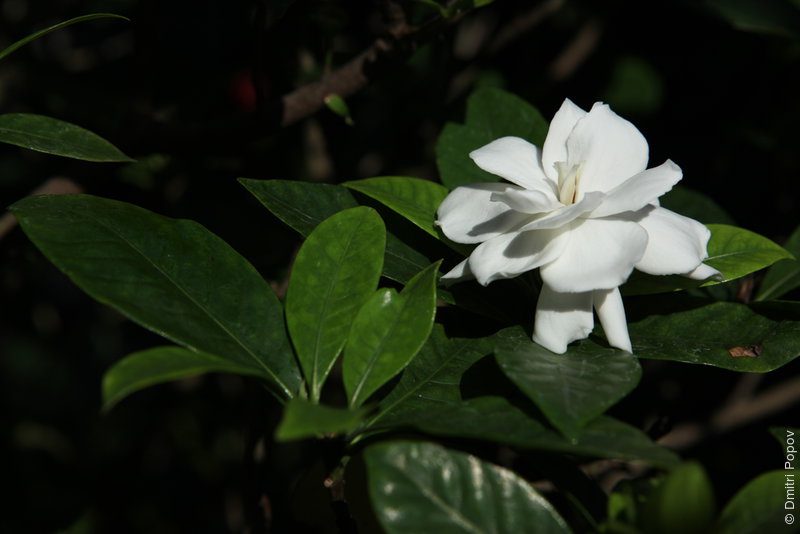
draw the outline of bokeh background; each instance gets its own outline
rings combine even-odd
[[[377,175],[406,175],[436,180],[435,141],[445,122],[462,120],[466,96],[477,86],[501,86],[534,103],[548,120],[566,96],[586,109],[600,99],[638,126],[650,143],[653,166],[670,157],[684,169],[683,185],[711,196],[740,225],[782,242],[800,222],[798,199],[800,175],[800,1],[694,0],[663,2],[567,0],[498,0],[461,18],[414,51],[376,73],[374,81],[348,101],[354,126],[326,109],[290,126],[230,134],[222,125],[243,120],[280,95],[318,79],[388,33],[382,3],[323,0],[1,0],[0,46],[4,47],[38,29],[87,12],[114,12],[132,19],[88,21],[53,33],[0,61],[0,112],[36,112],[78,124],[101,135],[138,160],[133,164],[90,164],[0,145],[0,200],[5,207],[56,177],[64,177],[87,192],[134,203],[169,216],[196,219],[244,253],[281,294],[299,237],[263,209],[236,181],[236,177],[292,179],[333,183]],[[106,414],[101,412],[100,385],[104,370],[128,353],[164,342],[86,296],[45,260],[17,227],[0,235],[0,476],[5,494],[0,501],[1,533],[207,533],[264,531],[264,493],[269,493],[275,532],[331,532],[325,492],[315,483],[322,467],[304,464],[303,444],[263,449],[281,411],[266,393],[243,378],[212,375],[154,388],[134,395]],[[706,421],[740,383],[733,373],[664,362],[648,364],[641,387],[614,412],[642,427]],[[683,453],[705,463],[721,503],[758,472],[781,466],[781,449],[765,429],[771,424],[798,425],[797,413],[789,408],[732,432],[704,440]],[[412,23],[437,15],[422,2],[395,2],[409,9]],[[798,372],[796,363],[752,386],[760,389]]]

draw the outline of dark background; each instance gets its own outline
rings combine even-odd
[[[70,121],[100,134],[139,161],[134,164],[90,164],[0,145],[0,199],[6,207],[54,176],[67,177],[92,194],[129,201],[165,215],[195,219],[226,239],[280,289],[300,238],[270,215],[236,182],[237,176],[335,182],[379,175],[404,175],[436,179],[434,143],[446,120],[461,121],[466,97],[475,86],[501,86],[534,103],[548,120],[566,96],[584,108],[601,99],[636,125],[650,142],[652,166],[670,157],[684,169],[684,185],[712,196],[740,225],[782,242],[798,223],[800,91],[800,7],[790,1],[634,2],[500,0],[463,18],[404,60],[389,64],[369,86],[348,100],[355,127],[326,109],[278,132],[267,124],[256,135],[230,136],[217,126],[232,117],[241,117],[347,61],[386,32],[379,2],[215,0],[3,0],[0,4],[0,47],[43,27],[89,12],[116,12],[132,19],[88,21],[53,33],[0,61],[0,112],[31,112]],[[125,354],[164,342],[86,296],[50,265],[17,227],[0,239],[0,475],[6,494],[0,501],[0,532],[239,533],[256,523],[261,492],[270,490],[276,523],[311,532],[329,516],[313,476],[301,477],[303,444],[265,451],[266,461],[252,460],[260,436],[268,435],[281,411],[255,384],[233,376],[206,376],[139,392],[106,414],[100,412],[100,384],[104,370]],[[643,385],[614,412],[641,426],[661,416],[670,422],[703,421],[725,400],[739,377],[726,371],[660,362],[646,367]],[[782,466],[780,447],[766,432],[768,424],[797,424],[796,414],[785,412],[685,451],[685,457],[703,460],[722,502],[758,472]],[[436,12],[412,2],[413,20],[426,20]],[[797,374],[796,362],[781,373]],[[780,381],[770,374],[762,385]],[[748,3],[763,7],[748,13]]]

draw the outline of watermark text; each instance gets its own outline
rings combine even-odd
[[[797,452],[795,445],[795,433],[787,428],[785,441],[786,445],[785,450],[786,455],[785,458],[784,470],[785,482],[784,486],[785,490],[785,497],[784,510],[795,510],[795,460]],[[794,523],[795,518],[793,513],[786,513],[785,518],[785,523],[789,525]]]

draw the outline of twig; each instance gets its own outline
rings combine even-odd
[[[149,151],[155,146],[160,150],[169,149],[175,151],[182,149],[196,150],[205,146],[231,146],[266,136],[314,114],[325,106],[324,100],[327,95],[336,94],[344,98],[352,96],[408,57],[422,45],[434,39],[444,30],[458,22],[468,11],[446,18],[438,16],[420,27],[412,29],[395,20],[392,32],[398,35],[378,38],[367,48],[338,69],[326,75],[322,79],[299,88],[265,105],[263,110],[256,113],[242,113],[209,123],[174,126],[162,124],[148,124],[144,126],[137,143],[133,143],[133,151]]]
[[[595,48],[602,34],[603,28],[601,23],[595,20],[590,20],[582,26],[571,42],[553,62],[549,69],[551,78],[557,81],[563,81],[572,75],[577,69],[589,56]]]

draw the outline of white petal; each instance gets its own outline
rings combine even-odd
[[[648,244],[643,256],[636,266],[637,269],[650,274],[659,275],[690,273],[696,269],[707,256],[706,247],[711,232],[702,224],[692,219],[678,214],[664,208],[648,208],[647,214],[637,223],[646,230],[649,236]]]
[[[467,258],[461,262],[445,274],[440,277],[440,281],[442,281],[446,287],[454,283],[466,280],[473,279],[474,275],[469,268],[469,259]]]
[[[609,192],[621,183],[644,170],[647,165],[649,148],[647,142],[640,132],[629,122],[615,114],[607,105],[597,103],[587,115],[576,124],[567,140],[568,160],[570,165],[583,163],[580,186],[581,192],[596,191]]]
[[[628,352],[632,352],[632,348],[628,332],[625,312],[621,296],[618,288],[614,288],[607,290],[598,290],[593,292],[594,305],[599,319],[608,341],[611,346],[624,350]]]
[[[724,276],[716,269],[708,265],[701,263],[697,268],[690,272],[683,275],[693,279],[700,280],[705,280],[709,278],[712,278],[719,281],[724,281]]]
[[[530,190],[537,190],[554,192],[554,183],[545,174],[542,168],[540,152],[538,147],[519,137],[503,137],[473,151],[469,155],[480,168]]]
[[[555,168],[555,162],[567,162],[567,139],[577,123],[582,118],[587,115],[587,112],[577,106],[568,99],[566,99],[551,121],[546,139],[542,151],[542,164],[545,173],[557,183],[558,174]]]
[[[615,219],[581,219],[570,223],[568,234],[569,239],[562,253],[556,260],[541,267],[540,272],[544,283],[561,292],[581,292],[602,289],[611,289],[619,286],[626,281],[634,266],[641,259],[648,242],[647,232],[635,222]]]
[[[533,341],[556,353],[563,354],[566,350],[569,343],[576,340],[586,338],[593,329],[594,321],[592,310],[592,292],[574,293],[558,293],[545,284],[541,290],[537,305],[534,326]]]
[[[534,229],[545,229],[562,227],[588,212],[590,212],[602,204],[605,197],[603,193],[597,192],[587,193],[582,200],[577,203],[566,206],[553,211],[522,226],[519,230],[522,231]]]
[[[682,170],[669,159],[664,164],[644,171],[630,178],[609,192],[601,205],[590,213],[590,217],[603,217],[629,211],[636,211],[654,202],[662,195],[670,190],[682,177]]]
[[[478,246],[469,257],[469,267],[477,280],[484,285],[498,279],[514,277],[522,273],[533,269],[553,260],[561,254],[566,242],[564,232],[560,230],[538,230],[516,233],[508,233],[489,240]]]
[[[490,197],[492,201],[501,202],[513,209],[522,213],[535,214],[551,211],[561,205],[552,193],[546,193],[539,191],[511,189],[503,192],[493,193]]]
[[[458,187],[453,190],[439,206],[437,214],[438,218],[437,223],[448,238],[459,243],[478,243],[499,235],[524,222],[529,216],[513,211],[504,203],[491,201],[491,194],[513,190],[520,190],[515,186],[503,183],[479,183]]]

